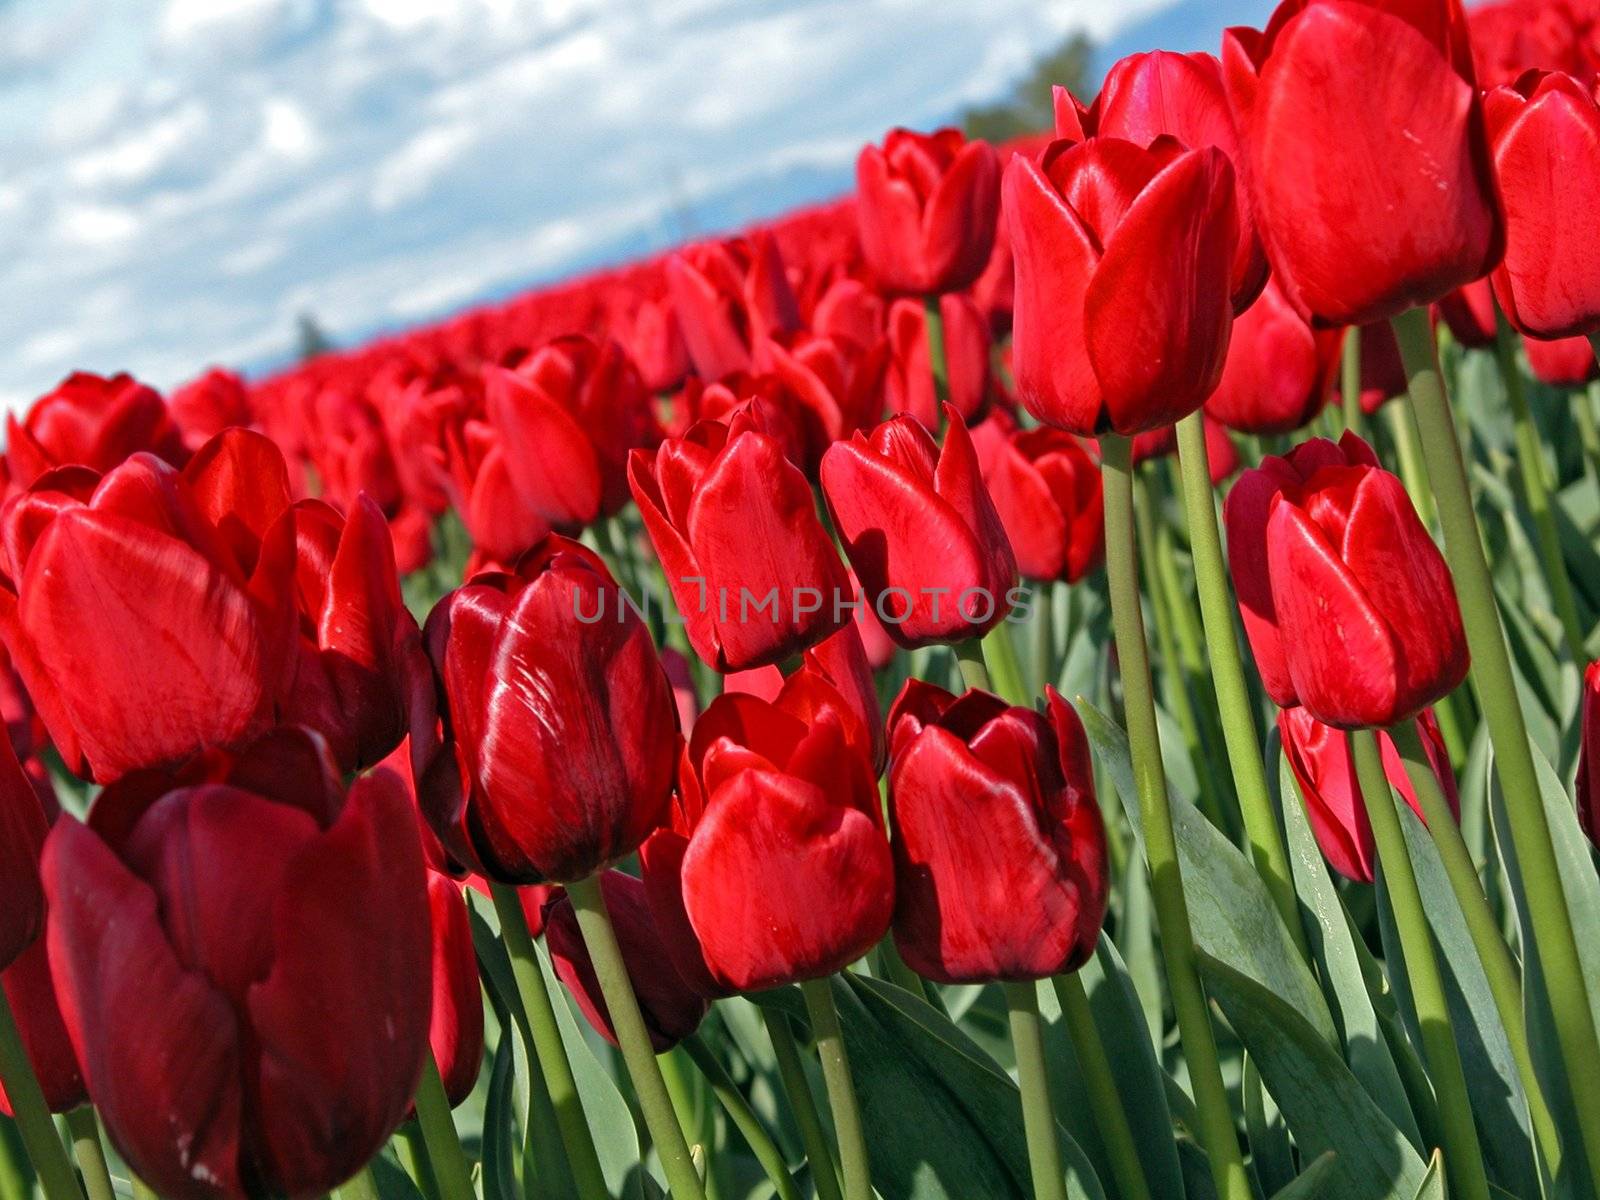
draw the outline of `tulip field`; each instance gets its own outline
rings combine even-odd
[[[127,374],[76,373],[6,421],[0,519],[0,1200],[1600,1200],[1600,9],[1593,0],[1285,0],[1264,29],[1227,29],[1215,54],[1150,50],[1113,63],[1097,96],[1055,90],[1054,129],[995,146],[956,130],[892,130],[860,151],[853,193],[828,204],[251,379],[214,367],[166,396]]]

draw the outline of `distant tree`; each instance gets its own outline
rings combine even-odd
[[[331,350],[335,347],[313,315],[308,312],[302,312],[296,319],[296,353],[299,361],[305,362]]]
[[[1050,130],[1053,123],[1052,86],[1060,83],[1082,98],[1090,81],[1094,45],[1081,33],[1074,33],[1053,50],[1038,60],[1005,100],[968,109],[962,116],[961,123],[967,135],[997,142],[1026,134]]]

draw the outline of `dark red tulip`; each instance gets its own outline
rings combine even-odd
[[[903,959],[916,973],[942,983],[1035,980],[1079,968],[1093,952],[1105,914],[1109,885],[1106,836],[1094,789],[1092,758],[1077,714],[1050,688],[1045,712],[1010,706],[986,692],[970,691],[960,698],[915,678],[905,685],[891,712],[890,815],[896,871],[895,944]]]
[[[1390,400],[1408,393],[1408,379],[1393,330],[1386,320],[1359,327],[1358,334],[1360,341],[1360,362],[1361,408],[1369,417]]]
[[[993,148],[981,140],[968,141],[957,129],[945,128],[926,135],[899,128],[889,131],[882,146],[866,145],[857,161],[856,213],[863,256],[877,281],[886,291],[922,295],[965,289],[975,281],[989,261],[999,209],[999,164]]]
[[[1496,299],[1513,327],[1526,334],[1547,339],[1600,332],[1600,241],[1593,236],[1595,196],[1600,193],[1600,111],[1593,89],[1562,73],[1528,72],[1511,85],[1493,88],[1484,98],[1484,115],[1505,215],[1505,256],[1491,276]]]
[[[1438,301],[1436,311],[1459,343],[1468,348],[1484,348],[1494,345],[1496,338],[1496,309],[1492,287],[1486,277],[1464,285]]]
[[[677,972],[649,904],[642,882],[617,870],[607,870],[599,880],[619,946],[652,1046],[657,1054],[665,1053],[696,1030],[709,1008],[707,997],[694,990]],[[544,935],[556,973],[593,1029],[614,1046],[619,1043],[569,896],[562,889],[546,906]]]
[[[1411,307],[1428,304],[1488,272],[1501,254],[1503,236],[1464,18],[1457,0],[1284,0],[1263,31],[1236,27],[1224,33],[1222,64],[1254,214],[1274,274],[1292,305],[1322,325],[1349,325],[1385,320]]]
[[[9,737],[0,737],[0,893],[6,900],[0,915],[0,972],[17,960],[44,932],[46,910],[44,894],[39,875],[39,857],[49,829],[50,817],[32,780],[24,772]]]
[[[990,384],[990,340],[987,322],[969,295],[947,292],[940,300],[944,360],[947,371],[947,399],[965,423],[971,424],[980,418],[988,403]],[[930,428],[938,426],[939,412],[931,370],[923,301],[903,297],[892,304],[888,315],[889,365],[886,394],[888,412],[912,414]]]
[[[432,1002],[428,1041],[451,1105],[458,1106],[470,1096],[481,1070],[485,1041],[482,996],[469,918],[460,883],[446,874],[431,870],[427,871],[427,893],[430,912],[432,975]]]
[[[1236,186],[1242,186],[1237,175],[1239,149],[1218,60],[1210,53],[1181,53],[1159,50],[1126,56],[1111,67],[1091,108],[1085,110],[1065,88],[1055,88],[1055,136],[1080,142],[1089,136],[1114,137],[1146,146],[1164,134],[1191,148],[1216,147],[1236,166]],[[1236,202],[1238,237],[1232,271],[1235,312],[1243,312],[1259,294],[1268,277],[1267,261],[1244,197]]]
[[[768,234],[750,238],[703,244],[674,255],[668,262],[665,274],[694,371],[707,381],[715,381],[733,373],[765,369],[764,346],[769,339],[800,328],[799,312],[776,241]]]
[[[1172,423],[1200,407],[1221,378],[1232,320],[1231,279],[1238,225],[1233,171],[1225,154],[1214,147],[1190,150],[1165,137],[1146,148],[1117,138],[1096,137],[1083,142],[1055,141],[1037,161],[1018,155],[1006,166],[1004,207],[1015,260],[1014,371],[1018,399],[1040,420],[1084,437],[1109,430],[1129,435]]]
[[[10,966],[0,971],[0,983],[18,1028],[23,1045],[50,1112],[65,1113],[87,1102],[88,1096],[79,1065],[64,1024],[50,972],[46,940],[40,937]],[[5,1092],[4,1081],[0,1079],[0,1115],[13,1116],[13,1108]]]
[[[848,619],[841,604],[848,598],[844,568],[819,520],[811,487],[774,438],[741,421],[729,427],[703,420],[681,438],[668,439],[654,454],[638,450],[630,461],[630,483],[694,649],[709,664],[723,672],[782,662],[829,635]]]
[[[107,378],[83,372],[71,374],[51,392],[35,401],[21,421],[8,415],[4,463],[11,490],[22,490],[56,466],[81,465],[97,472],[106,473],[136,453],[147,452],[180,467],[188,456],[182,436],[160,394],[124,373]]]
[[[1020,574],[1027,579],[1078,581],[1102,563],[1105,550],[1102,489],[1098,463],[1077,437],[1047,426],[1023,430],[998,411],[973,430],[973,440],[985,482],[1015,554]]]
[[[130,1167],[164,1197],[210,1200],[268,1193],[291,1198],[320,1195],[352,1175],[382,1147],[409,1111],[429,1041],[430,940],[423,857],[411,808],[400,781],[384,770],[361,778],[345,794],[334,762],[314,734],[282,729],[236,755],[213,751],[176,775],[148,772],[128,777],[99,795],[87,826],[63,816],[46,845],[42,869],[50,904],[49,957],[64,1022],[110,1137]]]
[[[820,476],[833,523],[868,599],[889,635],[906,648],[942,641],[962,641],[982,635],[1007,615],[1017,566],[1006,533],[985,486],[970,435],[952,407],[945,408],[950,427],[941,448],[917,419],[903,415],[831,448],[824,457]]]
[[[1260,469],[1237,505],[1230,499],[1241,534],[1233,561],[1240,598],[1257,627],[1252,643],[1262,636],[1258,603],[1264,568],[1282,659],[1294,696],[1318,719],[1341,728],[1387,726],[1410,717],[1455,688],[1465,676],[1469,660],[1456,595],[1447,565],[1396,477],[1372,463],[1359,461],[1371,451],[1348,433],[1338,448],[1327,442],[1304,443],[1291,458]],[[1251,560],[1251,548],[1261,551],[1260,534],[1252,534],[1265,498],[1265,555]]]
[[[1341,331],[1313,328],[1290,304],[1275,281],[1269,281],[1257,301],[1234,321],[1232,337],[1221,381],[1205,405],[1205,412],[1229,428],[1252,434],[1289,433],[1306,425],[1328,402],[1340,366]]]
[[[552,535],[517,563],[515,573],[483,572],[442,600],[427,620],[425,635],[445,703],[446,744],[419,777],[418,793],[429,821],[451,854],[499,882],[516,884],[583,879],[634,850],[662,818],[670,795],[677,734],[674,698],[646,628],[596,555],[578,543]]]
[[[820,673],[800,672],[774,704],[737,692],[720,696],[703,713],[686,748],[670,820],[640,850],[645,884],[658,928],[681,977],[696,991],[708,997],[762,989],[829,975],[865,954],[887,932],[893,907],[893,865],[882,822],[869,745],[848,705]]]
[[[1600,845],[1600,764],[1600,715],[1600,661],[1589,665],[1585,671],[1581,721],[1581,739],[1576,783],[1577,809],[1581,826],[1591,842]]]
[[[1367,884],[1374,882],[1375,846],[1366,807],[1358,795],[1352,758],[1344,731],[1320,722],[1303,707],[1280,711],[1278,721],[1284,751],[1303,796],[1310,826],[1330,866],[1348,879]],[[1416,719],[1424,749],[1453,812],[1459,816],[1459,801],[1447,750],[1431,710],[1424,710]],[[1420,805],[1404,765],[1387,731],[1377,733],[1384,769],[1390,783],[1421,819]]]
[[[233,372],[214,366],[196,379],[172,391],[168,404],[171,415],[182,432],[183,443],[190,451],[197,450],[214,436],[229,427],[252,425],[253,413],[249,391],[243,379]]]
[[[1552,340],[1524,338],[1523,343],[1531,373],[1542,382],[1555,387],[1578,387],[1600,376],[1597,372],[1596,352],[1587,337],[1571,337]]]

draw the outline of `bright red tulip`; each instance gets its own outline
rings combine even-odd
[[[1047,426],[1023,430],[998,411],[972,431],[983,477],[1017,559],[1019,573],[1027,579],[1077,582],[1103,562],[1105,550],[1102,489],[1098,463],[1077,437]]]
[[[617,870],[607,870],[599,879],[623,959],[655,1053],[663,1054],[696,1030],[708,1011],[708,998],[693,989],[677,972],[649,904],[642,882]],[[608,1042],[617,1046],[617,1037],[569,896],[562,890],[546,905],[544,934],[556,974],[572,995],[589,1024]]]
[[[482,572],[440,602],[426,621],[425,637],[445,702],[446,744],[420,775],[417,788],[427,818],[450,854],[494,880],[514,884],[581,879],[632,852],[663,817],[672,785],[677,723],[672,693],[647,630],[597,556],[576,542],[553,535],[520,560],[514,573]]]
[[[1594,237],[1594,202],[1600,191],[1600,111],[1593,89],[1561,73],[1530,72],[1509,86],[1496,87],[1484,96],[1484,116],[1505,215],[1505,256],[1491,276],[1496,299],[1513,327],[1526,334],[1547,339],[1600,332],[1600,240]]]
[[[709,383],[736,372],[765,368],[764,343],[774,337],[800,328],[798,306],[786,276],[783,260],[775,240],[770,235],[698,245],[670,258],[665,271],[685,343],[696,372]]]
[[[826,501],[850,562],[886,632],[905,648],[942,641],[962,641],[981,636],[1010,611],[1017,562],[984,483],[970,435],[952,407],[945,408],[950,427],[941,448],[917,419],[901,415],[828,450],[820,471]]]
[[[0,982],[18,1028],[23,1045],[50,1111],[63,1114],[89,1101],[83,1076],[62,1018],[50,970],[46,940],[40,937],[9,967],[0,972]],[[13,1109],[0,1079],[0,1115],[13,1116]]]
[[[775,439],[744,422],[724,425],[704,420],[682,437],[667,440],[654,454],[636,451],[630,462],[630,484],[694,649],[709,664],[723,672],[782,662],[828,636],[848,619],[843,605],[848,599],[845,570],[817,515],[812,489]]]
[[[629,351],[647,388],[654,394],[669,391],[681,385],[690,368],[688,351],[676,311],[670,300],[643,302],[639,308],[627,343]]]
[[[96,800],[88,826],[63,816],[46,845],[42,869],[50,904],[49,956],[61,1012],[93,1099],[119,1152],[141,1179],[175,1200],[320,1195],[350,1176],[387,1142],[410,1108],[428,1043],[430,937],[423,859],[412,811],[399,780],[384,770],[365,776],[345,794],[334,762],[313,734],[283,729],[236,755],[214,752],[174,775],[149,772],[112,785]]]
[[[856,213],[863,255],[876,280],[886,291],[925,295],[965,289],[976,280],[989,261],[999,209],[999,165],[993,148],[981,140],[968,141],[959,131],[948,127],[926,135],[899,128],[890,131],[882,146],[867,145],[857,160]]]
[[[13,415],[7,416],[5,467],[11,491],[23,490],[56,466],[81,465],[97,472],[106,473],[136,453],[147,452],[180,467],[188,457],[183,438],[160,394],[123,373],[107,378],[80,371],[67,377],[51,392],[35,401],[21,422]]]
[[[1578,387],[1598,377],[1595,350],[1587,337],[1572,337],[1552,340],[1524,338],[1523,343],[1531,373],[1542,382],[1554,387]]]
[[[451,1105],[460,1106],[472,1092],[481,1070],[485,1043],[482,996],[469,918],[460,883],[448,875],[431,869],[427,873],[427,894],[430,912],[432,981],[432,1002],[428,1041]]]
[[[214,436],[229,427],[252,425],[253,413],[249,391],[243,379],[236,374],[223,368],[213,367],[191,382],[174,390],[167,401],[171,416],[181,430],[183,443],[190,451],[197,450]]]
[[[891,712],[890,815],[896,871],[895,943],[904,961],[918,974],[943,983],[1041,979],[1080,967],[1093,952],[1105,914],[1109,885],[1106,835],[1094,790],[1092,758],[1077,714],[1050,688],[1045,712],[1010,706],[986,692],[970,691],[960,698],[914,678],[905,685]]]
[[[1239,27],[1224,33],[1222,64],[1256,222],[1275,276],[1291,304],[1321,325],[1367,324],[1434,301],[1488,272],[1502,253],[1503,235],[1464,19],[1458,0],[1284,0],[1263,32]]]
[[[948,402],[969,426],[980,418],[988,403],[990,386],[990,340],[987,322],[969,295],[947,292],[940,300],[944,360],[946,365]],[[939,412],[931,370],[923,301],[903,297],[892,304],[887,321],[890,355],[886,394],[888,412],[910,414],[930,428],[938,426]]]
[[[1367,884],[1374,882],[1375,847],[1367,810],[1356,789],[1354,768],[1345,732],[1316,720],[1304,707],[1280,711],[1278,726],[1287,758],[1303,796],[1311,829],[1330,866],[1348,879]],[[1423,746],[1453,813],[1460,814],[1453,772],[1443,740],[1431,710],[1424,710],[1416,719]],[[1384,769],[1390,783],[1421,818],[1419,802],[1399,754],[1387,732],[1377,732]]]
[[[1127,435],[1168,425],[1200,407],[1222,375],[1232,321],[1231,274],[1239,229],[1233,171],[1225,155],[1215,147],[1187,150],[1168,137],[1144,147],[1115,138],[1096,137],[1083,142],[1054,141],[1037,161],[1017,155],[1005,173],[1005,212],[1015,260],[1014,371],[1018,399],[1040,420],[1083,436],[1111,430]]]
[[[1328,402],[1340,366],[1341,331],[1312,328],[1288,301],[1275,281],[1269,281],[1257,301],[1234,321],[1232,337],[1221,381],[1205,405],[1205,412],[1229,428],[1252,434],[1289,433],[1306,425]]]
[[[869,348],[882,340],[885,334],[885,301],[881,295],[862,281],[851,278],[842,278],[832,283],[818,301],[812,315],[811,326],[819,333],[836,339],[849,341],[863,348]]]

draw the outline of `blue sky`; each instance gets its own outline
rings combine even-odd
[[[1103,48],[1101,65],[1131,48],[1213,48],[1222,25],[1264,21],[1266,0],[502,0],[0,0],[0,346],[0,408],[24,404],[71,369],[128,370],[167,387],[212,362],[260,368],[288,352],[295,315],[310,311],[337,341],[413,324],[589,266],[623,259],[844,191],[858,145],[896,123],[931,127],[969,103],[993,99],[1071,29],[1085,29]]]

